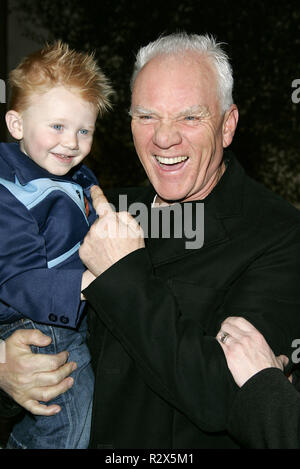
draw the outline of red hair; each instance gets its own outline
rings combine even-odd
[[[48,91],[55,86],[63,86],[78,94],[83,99],[95,105],[101,115],[112,106],[111,105],[109,98],[113,91],[109,81],[99,67],[94,59],[94,54],[83,53],[70,49],[68,45],[59,40],[55,42],[51,45],[47,44],[44,48],[25,57],[15,69],[10,72],[9,79],[11,92],[9,108],[19,112],[24,110],[30,105],[30,96],[37,93],[43,93]]]

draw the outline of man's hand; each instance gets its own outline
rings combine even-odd
[[[89,286],[90,283],[94,281],[96,277],[88,270],[87,270],[83,273],[82,277],[81,290],[82,291]],[[81,300],[85,300],[85,298],[83,294],[81,292]]]
[[[42,347],[50,344],[51,338],[45,335],[41,331],[34,329],[28,329],[15,331],[5,342],[5,359],[0,361],[0,387],[16,401],[20,405],[32,413],[38,415],[52,415],[57,413],[61,410],[59,406],[55,404],[47,406],[38,402],[39,401],[48,402],[69,389],[73,384],[73,378],[67,376],[77,367],[74,362],[66,363],[68,356],[68,352],[62,352],[56,355],[38,354],[31,353],[30,345],[33,345]]]
[[[97,221],[93,224],[85,238],[79,250],[79,254],[82,261],[91,273],[98,276],[122,258],[132,252],[145,246],[144,241],[143,230],[128,212],[114,212],[99,186],[92,186],[91,193],[94,207],[99,217]]]
[[[276,357],[261,333],[249,322],[245,319],[241,317],[229,317],[222,323],[221,328],[216,337],[220,344],[224,352],[227,362],[228,367],[237,385],[241,387],[249,379],[258,372],[266,368],[275,367],[283,370],[288,363],[288,358],[283,355]]]

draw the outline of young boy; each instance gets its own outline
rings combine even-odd
[[[86,341],[86,318],[84,314],[85,301],[81,301],[81,292],[91,275],[81,263],[78,253],[80,244],[96,217],[90,199],[89,188],[98,182],[92,172],[86,167],[80,164],[90,151],[97,116],[110,108],[109,96],[113,93],[108,81],[96,64],[92,55],[75,52],[59,40],[24,59],[10,75],[11,95],[10,109],[6,115],[6,122],[10,133],[19,143],[0,143],[0,338],[4,340],[18,328],[37,328],[52,338],[51,344],[38,352],[53,353],[68,350],[70,354],[69,359],[78,365],[74,375],[74,387],[55,400],[62,410],[54,416],[37,416],[27,413],[22,421],[15,425],[9,439],[7,448],[88,448],[93,388],[93,376]]]

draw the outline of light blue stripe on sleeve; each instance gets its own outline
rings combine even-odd
[[[52,260],[47,263],[49,269],[61,263],[67,259],[72,255],[78,250],[80,246],[80,242],[78,242],[75,246],[68,251],[64,253],[56,258]]]

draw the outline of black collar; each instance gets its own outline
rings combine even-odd
[[[203,200],[180,203],[182,218],[182,236],[178,238],[174,234],[174,227],[171,222],[170,235],[167,239],[160,235],[159,238],[153,236],[152,224],[157,218],[153,217],[153,212],[158,210],[165,214],[175,211],[174,206],[157,207],[151,208],[155,192],[154,188],[150,186],[146,188],[130,189],[126,192],[128,196],[128,205],[131,213],[138,218],[145,232],[149,233],[145,238],[145,243],[149,251],[154,265],[170,262],[180,257],[194,254],[197,249],[187,249],[187,243],[191,240],[190,236],[185,236],[184,223],[190,224],[191,220],[185,217],[192,215],[192,222],[196,223],[196,217],[197,205],[204,204],[204,246],[207,247],[216,244],[222,243],[229,239],[229,236],[224,225],[223,220],[227,218],[234,218],[242,216],[243,200],[243,190],[246,176],[244,170],[232,154],[227,151],[225,157],[226,165],[226,169],[221,179],[209,195]],[[147,207],[148,211],[148,217],[144,221],[135,210],[134,202],[144,203]],[[199,231],[203,229],[203,226],[193,227]],[[190,211],[186,210],[186,205],[190,205]],[[118,194],[125,193],[121,189]],[[117,201],[115,206],[118,207]]]

